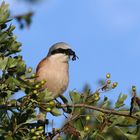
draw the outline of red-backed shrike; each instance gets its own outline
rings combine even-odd
[[[52,93],[52,97],[55,98],[64,93],[64,92],[67,88],[69,80],[69,64],[68,62],[71,57],[73,61],[77,59],[75,58],[78,58],[75,53],[72,49],[70,49],[69,45],[63,42],[61,42],[54,44],[49,50],[48,55],[42,60],[40,62],[37,67],[36,72],[36,76],[37,76],[36,80],[39,81],[44,80],[47,82],[43,85],[43,89],[45,88],[50,92]]]

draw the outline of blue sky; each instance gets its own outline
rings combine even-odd
[[[35,15],[33,18],[33,22],[30,28],[21,31],[17,28],[14,33],[18,36],[18,40],[23,44],[21,55],[22,54],[28,66],[35,68],[38,63],[47,53],[50,46],[55,43],[61,41],[67,42],[76,52],[80,59],[75,62],[70,62],[70,81],[69,85],[68,90],[74,90],[72,89],[81,90],[85,83],[89,83],[93,91],[97,89],[97,80],[105,78],[106,73],[111,73],[111,77],[112,81],[116,81],[119,83],[117,88],[110,93],[106,93],[105,95],[109,96],[112,100],[117,99],[119,93],[121,92],[129,95],[129,91],[132,85],[136,85],[139,92],[140,90],[140,63],[139,65],[140,55],[140,1],[138,0],[133,1],[129,0],[66,0],[45,0],[41,3],[37,5],[29,5],[11,0],[7,0],[10,4],[10,8],[13,15],[31,10],[35,10]],[[128,105],[130,102],[128,99],[127,101]],[[14,24],[17,23],[13,21]]]
[[[68,1],[62,0],[50,0],[44,1],[40,4],[36,5],[28,5],[21,2],[17,2],[13,0],[7,0],[11,4],[10,8],[13,15],[31,10],[35,11],[35,15],[31,27],[22,31],[17,28],[14,33],[18,36],[18,40],[22,42],[23,46],[21,55],[22,54],[28,66],[35,68],[38,63],[42,58],[46,56],[49,47],[53,44],[57,42],[62,41],[67,42],[76,52],[80,59],[75,62],[70,62],[70,77],[69,90],[76,89],[80,91],[85,83],[89,83],[94,91],[97,87],[97,80],[104,78],[106,73],[110,72],[112,76],[112,80],[119,82],[118,88],[114,92],[118,94],[120,92],[127,93],[131,86],[132,85],[136,85],[139,90],[140,80],[139,76],[140,70],[139,62],[140,56],[140,11],[139,7],[140,5],[140,1],[136,0],[132,2],[128,0],[75,0]]]

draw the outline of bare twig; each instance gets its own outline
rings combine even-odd
[[[80,108],[80,107],[84,108],[82,107],[86,108],[98,111],[103,113],[116,115],[121,116],[129,117],[137,120],[140,119],[140,117],[133,115],[132,114],[130,117],[129,112],[128,110],[128,114],[126,113],[113,110],[106,109],[100,108],[96,106],[89,105],[83,104],[77,104],[73,105],[63,104],[60,106],[65,107],[71,107]]]

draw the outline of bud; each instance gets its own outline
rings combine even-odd
[[[136,91],[136,86],[132,86],[132,91],[136,92],[134,91]]]
[[[28,68],[28,73],[31,73],[32,72],[32,68],[30,68],[32,67]]]
[[[35,131],[35,129],[31,129],[31,133],[34,133]]]
[[[106,76],[107,79],[111,78],[110,77],[110,73],[107,73]]]
[[[99,100],[100,97],[99,96],[96,92],[94,95],[94,97],[95,101]]]
[[[37,130],[35,133],[36,136],[39,136],[40,134]]]
[[[107,84],[111,84],[111,80],[107,80]]]
[[[35,87],[37,89],[40,87],[39,84],[36,84]]]
[[[34,136],[30,139],[35,140],[37,140],[37,138],[38,137]]]
[[[86,121],[89,121],[91,118],[88,114],[86,117]]]
[[[40,126],[36,129],[39,130],[43,130],[43,126]]]
[[[54,106],[55,104],[55,102],[54,101],[50,101],[49,104],[49,105]]]
[[[46,111],[49,112],[51,111],[51,108],[47,108]]]
[[[44,85],[46,82],[46,80],[42,80],[41,83],[41,85]]]
[[[115,81],[112,85],[113,90],[115,87],[117,87],[118,83],[116,82]]]
[[[89,127],[87,126],[85,126],[84,129],[85,132],[89,131]]]
[[[35,78],[36,74],[34,73],[30,76],[33,78]]]
[[[33,90],[33,93],[36,94],[39,92],[37,90]]]

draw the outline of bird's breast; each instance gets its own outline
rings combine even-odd
[[[68,63],[61,63],[63,62],[59,63],[57,62],[53,63],[48,61],[48,62],[45,63],[45,64],[38,68],[37,73],[37,80],[39,81],[44,80],[46,81],[46,85],[45,83],[44,88],[45,88],[49,89],[47,90],[53,93],[51,94],[53,94],[55,98],[56,97],[60,94],[62,94],[66,89],[68,85],[69,79],[68,68],[68,66],[69,68]]]

